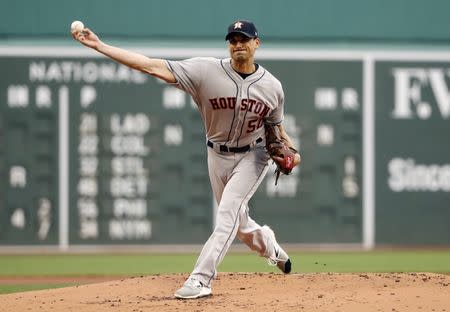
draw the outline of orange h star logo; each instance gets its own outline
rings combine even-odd
[[[242,26],[244,24],[240,22],[236,22],[234,25],[234,29],[241,29]]]

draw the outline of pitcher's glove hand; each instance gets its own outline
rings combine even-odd
[[[275,170],[276,176],[275,184],[276,186],[280,173],[288,175],[292,172],[292,170],[297,164],[295,160],[298,153],[298,151],[292,147],[288,147],[286,143],[281,136],[279,129],[277,125],[265,124],[266,148],[269,155],[272,160],[273,160],[277,167],[276,172]]]

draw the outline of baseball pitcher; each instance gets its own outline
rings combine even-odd
[[[272,159],[277,165],[277,173],[289,174],[301,160],[283,126],[284,95],[281,83],[264,67],[254,62],[254,55],[261,43],[255,26],[252,22],[240,20],[230,24],[225,38],[228,42],[230,58],[224,59],[201,57],[177,61],[150,58],[146,56],[109,45],[101,41],[96,34],[87,28],[73,31],[72,36],[81,43],[125,65],[161,79],[189,93],[197,105],[205,126],[209,176],[213,192],[218,205],[215,228],[202,250],[191,274],[182,287],[175,292],[175,298],[187,299],[200,298],[211,294],[211,284],[217,273],[217,268],[236,236],[250,248],[268,260],[269,264],[276,265],[283,273],[290,273],[292,264],[288,255],[279,245],[271,228],[257,224],[250,216],[249,201],[267,173],[269,160]]]

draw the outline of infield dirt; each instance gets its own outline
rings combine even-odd
[[[145,276],[63,288],[0,295],[0,310],[9,312],[26,311],[74,311],[78,312],[117,311],[137,312],[152,311],[212,311],[216,312],[227,311],[340,311],[344,312],[363,311],[431,311],[450,312],[450,276],[426,273],[338,274],[333,273],[284,275],[265,273],[220,273],[213,285],[213,296],[194,300],[180,300],[173,297],[174,291],[183,284],[187,274]]]

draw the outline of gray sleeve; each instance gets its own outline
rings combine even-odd
[[[265,122],[271,124],[280,124],[284,119],[284,93],[280,83],[279,93],[278,91],[276,97],[277,106],[270,114],[266,119]]]
[[[174,85],[190,94],[194,97],[196,97],[199,86],[203,78],[203,74],[205,61],[203,58],[193,58],[180,61],[166,61],[168,69],[172,72],[175,77],[177,81]]]

